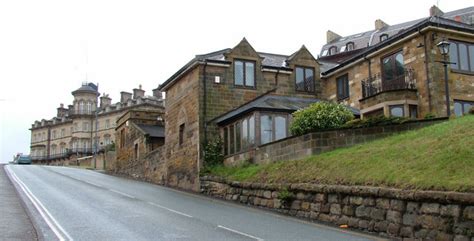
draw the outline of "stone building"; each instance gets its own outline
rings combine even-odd
[[[198,55],[162,84],[159,90],[166,91],[167,102],[165,118],[166,122],[166,150],[168,185],[189,189],[198,190],[198,174],[202,164],[202,148],[207,141],[220,137],[224,139],[225,153],[228,156],[250,151],[262,144],[284,138],[289,135],[288,130],[292,112],[320,100],[322,94],[319,64],[310,52],[303,46],[291,55],[284,55],[256,52],[245,37],[236,47],[202,55]]]
[[[123,162],[128,164],[132,164],[145,156],[159,147],[164,145],[165,140],[164,115],[164,108],[158,109],[157,107],[152,110],[130,110],[128,111],[118,118],[117,122],[116,133],[117,138],[116,143],[116,157],[118,162]]]
[[[145,96],[145,91],[140,88],[134,89],[133,93],[121,92],[121,101],[113,104],[111,99],[108,95],[104,94],[100,96],[97,85],[90,83],[84,83],[80,88],[72,92],[74,98],[73,103],[66,108],[62,103],[57,110],[57,115],[51,119],[47,120],[35,121],[31,128],[31,148],[30,153],[33,163],[37,163],[61,165],[76,164],[78,159],[93,156],[95,149],[95,145],[94,140],[97,139],[97,152],[103,152],[107,146],[115,144],[115,131],[117,119],[126,112],[130,110],[162,110],[164,101],[159,90],[154,90],[154,96]]]
[[[444,40],[450,43],[450,48],[448,61],[456,63],[448,66],[449,105],[451,112],[458,116],[467,112],[474,103],[474,6],[446,13],[434,6],[430,10],[430,17],[390,26],[381,20],[375,20],[375,28],[369,31],[348,36],[342,37],[331,31],[327,32],[327,44],[323,46],[319,61],[322,65],[322,79],[323,99],[344,103],[360,110],[362,117],[380,115],[422,118],[428,115],[434,115],[440,117],[447,115],[444,69],[443,64],[438,61],[444,61],[444,56],[440,54],[437,45]]]

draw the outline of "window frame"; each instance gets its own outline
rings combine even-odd
[[[350,93],[349,78],[348,73],[346,73],[336,78],[336,92],[337,100],[339,101],[347,99],[350,97]],[[343,86],[343,94],[346,94],[341,96],[339,92],[340,80],[345,77],[345,82]]]
[[[222,128],[223,132],[224,148],[224,156],[228,156],[237,154],[243,152],[245,152],[255,147],[255,113],[252,113],[241,118],[223,127]],[[246,138],[246,142],[244,145],[243,134],[243,129],[244,131],[243,123],[246,119],[247,125],[246,130],[247,134]],[[250,119],[253,119],[253,125],[254,133],[251,133],[250,129],[251,123]],[[253,141],[254,142],[250,142],[250,141],[252,135]]]
[[[379,37],[379,42],[381,42],[386,41],[389,37],[389,35],[387,34],[381,34]]]
[[[346,47],[345,51],[347,52],[355,50],[355,43],[353,42],[350,42],[346,43],[345,47],[346,45]],[[351,48],[348,47],[351,46]]]
[[[337,46],[332,46],[328,49],[328,53],[327,56],[331,56],[337,54],[337,50],[338,50]]]
[[[256,73],[257,65],[256,61],[252,60],[242,59],[234,59],[233,64],[233,83],[235,87],[251,89],[256,89]],[[238,84],[236,84],[236,62],[242,62],[243,64],[243,81],[242,85]],[[246,68],[247,63],[252,63],[254,67],[253,76],[254,80],[253,81],[253,86],[249,85],[247,85],[246,72],[247,71]]]
[[[277,141],[284,139],[288,137],[289,137],[290,132],[289,134],[290,119],[289,114],[285,113],[277,112],[260,112],[259,125],[259,130],[260,136],[259,141],[259,145],[264,145]],[[261,131],[262,133],[261,117],[266,115],[271,117],[271,126],[272,130],[271,134],[271,138],[270,142],[262,143]],[[284,138],[276,139],[276,117],[283,117],[285,120],[285,136]]]
[[[389,105],[389,113],[391,117],[403,117],[407,116],[405,114],[405,105],[401,104],[396,104],[398,105]],[[392,115],[392,109],[394,109],[395,108],[401,108],[402,112],[402,114],[403,115],[399,116]]]
[[[382,86],[384,81],[387,83],[387,81],[393,81],[398,79],[396,78],[392,78],[391,80],[387,80],[386,74],[384,70],[384,60],[388,58],[389,58],[393,59],[393,63],[391,64],[394,71],[396,68],[396,56],[399,54],[401,54],[403,58],[403,61],[405,61],[405,57],[403,54],[403,49],[398,49],[400,50],[395,51],[381,57],[380,61],[380,65],[382,81]],[[399,75],[393,77],[400,77],[404,75],[406,70],[404,63],[403,62],[403,66],[404,72]],[[394,74],[397,72],[393,71],[393,75]]]
[[[448,56],[450,62],[457,63],[454,65],[455,67],[454,69],[452,64],[451,66],[450,64],[450,68],[452,72],[471,75],[474,75],[474,62],[471,62],[471,58],[474,59],[474,57],[470,57],[469,47],[473,47],[474,49],[474,43],[463,41],[453,39],[449,39],[449,43],[451,44],[455,44],[456,46],[457,60],[455,61],[451,60],[451,55]],[[467,56],[467,60],[468,70],[462,70],[461,67],[461,56],[459,48],[459,44],[463,44],[465,45],[467,50],[466,52]],[[473,53],[474,55],[474,50]]]
[[[315,84],[316,80],[315,75],[315,69],[314,67],[306,66],[296,65],[294,69],[294,75],[295,91],[299,92],[308,93],[315,93]],[[303,70],[303,90],[299,89],[298,90],[297,79],[297,75],[296,73],[298,68],[304,69]],[[306,83],[305,78],[306,80],[306,69],[311,69],[313,73],[312,86],[307,86]],[[307,87],[311,87],[312,88],[307,88]]]
[[[463,116],[469,114],[469,110],[471,109],[465,110],[465,104],[469,104],[472,106],[469,108],[473,108],[474,106],[474,101],[463,100],[455,99],[453,101],[453,112],[455,116],[459,116],[455,113],[455,104],[457,103],[461,105],[461,114],[460,116]]]
[[[184,143],[184,137],[185,127],[185,123],[183,123],[178,126],[178,132],[179,136],[178,141],[179,146],[182,147]]]

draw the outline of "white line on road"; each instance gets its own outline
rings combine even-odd
[[[107,189],[110,191],[124,196],[134,199],[136,199],[136,197],[130,195],[113,189]]]
[[[264,239],[259,238],[246,233],[241,232],[224,226],[218,225],[217,227],[234,233],[244,236],[260,241],[263,241]]]
[[[51,214],[31,191],[7,165],[5,168],[10,174],[13,180],[19,185],[22,190],[32,203],[42,217],[53,232],[60,241],[66,240],[62,233],[66,236],[67,240],[73,241],[72,237],[67,233]]]
[[[168,208],[152,202],[148,202],[148,204],[164,209],[177,214],[190,218],[192,218],[192,216],[178,211]]]
[[[81,180],[82,181],[87,183],[91,185],[96,187],[103,188],[103,186],[98,184],[93,183],[89,181]]]

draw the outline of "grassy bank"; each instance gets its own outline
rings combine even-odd
[[[250,165],[242,167],[229,168],[218,166],[210,169],[210,174],[225,177],[239,181],[250,181],[272,183],[298,183],[305,182],[331,184],[347,184],[386,186],[402,188],[463,191],[474,192],[474,115],[470,115],[413,131],[403,133],[369,143],[341,149],[313,156],[300,160],[285,161],[266,165]]]

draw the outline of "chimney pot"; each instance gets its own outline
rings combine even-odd
[[[444,13],[443,11],[439,9],[436,5],[433,5],[429,10],[430,16],[434,16],[439,17],[443,15]]]
[[[328,44],[340,38],[342,37],[336,33],[335,33],[330,30],[328,30],[327,33],[327,42]]]
[[[132,94],[128,92],[123,91],[119,93],[121,94],[121,97],[120,102],[123,103],[127,103],[128,100],[132,98]]]
[[[380,19],[377,19],[375,22],[375,29],[378,30],[379,30],[385,27],[388,27],[389,25]]]

